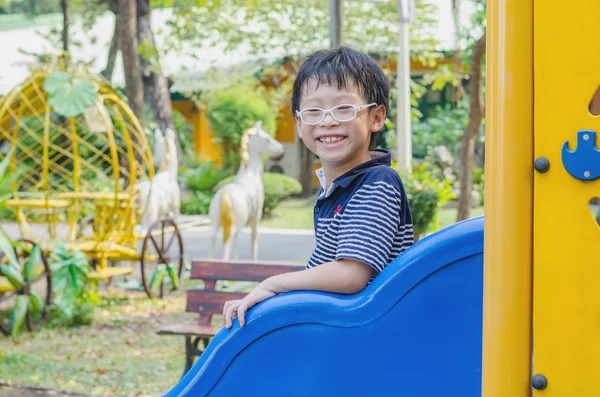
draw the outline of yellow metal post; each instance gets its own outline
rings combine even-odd
[[[591,116],[587,107],[600,83],[600,53],[598,49],[598,28],[600,24],[600,0],[578,0],[567,2],[559,0],[536,0],[534,17],[535,109],[534,117],[535,133],[535,157],[546,157],[551,165],[547,173],[536,173],[534,181],[534,324],[534,373],[544,375],[548,382],[545,390],[534,390],[533,397],[595,397],[600,395],[600,256],[600,230],[591,213],[589,206],[590,199],[600,196],[600,180],[584,181],[570,175],[563,164],[561,154],[564,143],[568,141],[570,150],[576,150],[575,156],[580,159],[593,135],[583,133],[578,143],[579,130],[592,130],[596,132],[596,148],[600,143],[600,118]],[[590,171],[599,165],[600,159],[597,154],[583,163]]]
[[[533,142],[533,0],[488,0],[487,43],[487,102],[485,222],[482,393],[482,397],[523,397],[531,395],[532,256]]]

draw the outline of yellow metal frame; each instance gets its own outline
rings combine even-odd
[[[600,22],[600,2],[596,0],[579,0],[569,3],[535,0],[534,26],[535,104],[534,115],[535,157],[546,157],[551,165],[547,173],[535,173],[534,186],[534,275],[533,312],[534,374],[544,374],[548,381],[547,389],[534,392],[534,396],[560,397],[565,396],[595,397],[600,395],[600,385],[597,380],[600,374],[600,296],[598,287],[600,280],[600,230],[590,211],[589,205],[591,198],[600,197],[600,180],[584,181],[571,176],[563,166],[561,152],[564,143],[568,141],[570,150],[580,153],[583,145],[578,143],[578,131],[591,130],[596,132],[596,147],[600,146],[600,118],[590,115],[589,105],[600,83],[600,53],[595,50]],[[600,158],[595,158],[590,167],[598,166]]]
[[[522,397],[531,395],[532,317],[533,153],[533,0],[489,0],[487,6],[488,15],[487,30],[487,79],[486,166],[484,268],[483,354],[482,396],[487,397]]]
[[[589,210],[590,199],[600,196],[600,181],[584,181],[571,176],[564,167],[561,155],[563,144],[568,141],[570,150],[575,150],[580,130],[591,130],[597,133],[596,147],[600,146],[600,118],[590,115],[589,104],[600,83],[600,53],[595,51],[597,28],[600,24],[600,2],[596,0],[580,0],[568,3],[557,0],[488,0],[488,35],[486,187],[484,273],[483,373],[482,397],[564,396],[593,397],[600,395],[600,384],[596,381],[600,370],[600,327],[598,283],[600,279],[600,229]],[[534,158],[545,157],[551,166],[546,172],[534,172]],[[533,375],[544,376],[548,383],[545,389],[532,389]]]
[[[129,107],[111,86],[101,78],[91,75],[76,65],[69,65],[66,57],[60,59],[33,72],[31,76],[0,100],[0,141],[9,141],[15,148],[9,167],[9,172],[17,172],[22,165],[25,170],[13,184],[13,196],[6,205],[14,210],[22,235],[40,242],[41,246],[49,250],[51,242],[58,237],[59,223],[66,223],[69,229],[66,237],[69,247],[84,251],[88,256],[99,260],[99,271],[105,271],[107,260],[122,261],[139,260],[141,255],[135,252],[135,242],[144,237],[135,234],[134,229],[146,208],[139,208],[136,185],[143,180],[152,180],[154,173],[151,150],[142,127]],[[54,114],[43,87],[45,78],[57,71],[67,71],[72,77],[87,80],[93,84],[97,92],[96,100],[88,111],[94,113],[97,123],[99,118],[104,127],[102,132],[91,130],[85,114],[65,119]],[[78,227],[86,215],[94,216],[93,235],[85,238],[77,238]],[[47,235],[42,242],[31,233],[31,223],[41,223],[47,226]]]

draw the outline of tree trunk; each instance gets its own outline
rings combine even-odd
[[[170,128],[175,132],[177,152],[179,161],[181,163],[183,155],[181,144],[174,123],[173,114],[168,81],[162,73],[159,59],[156,50],[150,59],[146,59],[143,55],[140,55],[140,61],[145,101],[151,104],[156,120],[161,131],[165,131]],[[148,0],[137,0],[137,8],[138,12],[137,21],[137,33],[139,43],[147,48],[155,48],[156,44],[152,30],[151,23],[151,10]]]
[[[457,222],[469,218],[470,214],[472,188],[473,168],[473,160],[476,137],[480,124],[485,112],[485,106],[483,98],[482,75],[482,71],[483,57],[486,51],[486,34],[484,30],[483,36],[476,43],[473,50],[473,54],[471,62],[470,107],[470,118],[462,139],[460,174],[460,195],[458,205],[458,211]]]
[[[109,81],[112,81],[112,77],[117,56],[119,48],[119,27],[117,23],[118,19],[115,19],[115,26],[114,31],[109,50],[106,68],[100,73]]]
[[[452,5],[453,21],[455,29],[455,50],[452,57],[453,73],[454,77],[456,80],[456,86],[453,91],[453,99],[455,105],[464,97],[464,87],[462,83],[462,76],[463,72],[462,67],[462,52],[460,48],[461,33],[460,30],[460,7],[463,0],[452,0]]]
[[[143,127],[144,123],[143,104],[144,104],[143,87],[138,49],[136,11],[136,5],[135,0],[119,0],[119,5],[116,24],[119,28],[119,40],[121,49],[126,85],[126,91],[130,107]]]
[[[63,24],[62,37],[63,51],[68,53],[69,49],[69,27],[70,23],[69,18],[69,4],[68,0],[61,0],[61,5],[63,17]]]

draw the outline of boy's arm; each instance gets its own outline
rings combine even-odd
[[[227,328],[231,327],[233,317],[237,314],[241,326],[245,323],[244,313],[258,303],[279,293],[301,290],[312,290],[328,292],[352,294],[361,291],[373,276],[384,269],[387,264],[389,256],[399,249],[393,246],[397,235],[400,231],[400,237],[412,229],[412,222],[402,204],[406,199],[400,191],[400,179],[397,173],[390,171],[381,176],[378,180],[363,185],[353,196],[345,208],[338,237],[335,261],[325,263],[299,272],[282,274],[268,279],[261,283],[247,296],[242,300],[226,302],[224,309],[224,314]],[[413,242],[411,237],[406,243]]]
[[[365,288],[371,277],[375,275],[375,271],[369,266],[359,261],[348,259],[325,263],[318,266],[301,271],[281,274],[265,280],[266,284],[276,293],[282,293],[300,290],[312,290],[336,293],[349,294],[353,294],[358,292]]]
[[[348,294],[353,294],[363,290],[375,272],[371,266],[355,260],[345,259],[326,263],[301,271],[281,274],[269,278],[262,282],[249,294],[241,300],[226,302],[224,308],[224,315],[227,329],[231,327],[233,318],[237,315],[241,326],[245,325],[245,312],[252,307],[262,301],[280,293],[302,290],[308,290]]]

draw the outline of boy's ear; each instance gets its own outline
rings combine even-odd
[[[383,129],[384,126],[387,113],[385,106],[381,105],[379,105],[373,112],[373,119],[370,131],[374,133]]]
[[[301,125],[301,121],[299,117],[296,115],[294,115],[294,121],[296,129],[296,131],[299,137],[302,139]]]

